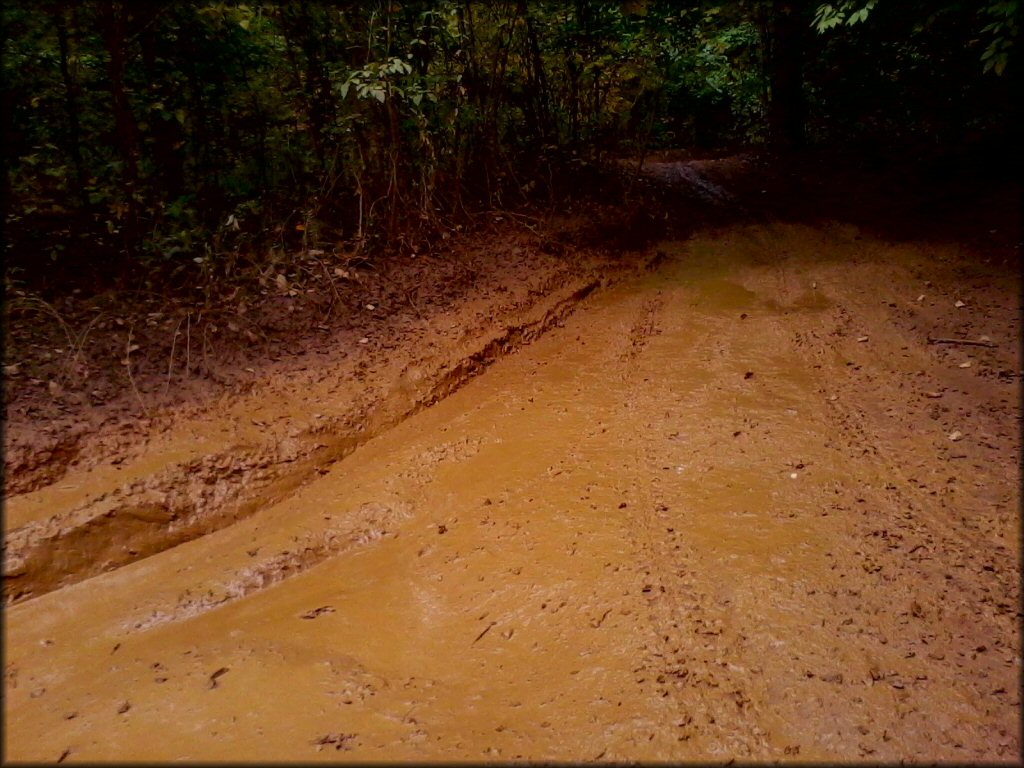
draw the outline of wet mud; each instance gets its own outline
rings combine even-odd
[[[270,443],[236,444],[195,457],[183,441],[159,448],[155,460],[168,465],[151,474],[152,459],[126,468],[118,461],[111,471],[87,471],[83,485],[92,486],[88,501],[54,515],[55,489],[76,492],[62,495],[78,500],[81,486],[71,482],[12,500],[6,511],[7,529],[4,591],[9,603],[30,598],[143,558],[230,525],[293,492],[372,437],[453,392],[499,358],[556,325],[601,283],[595,278],[541,306],[544,311],[488,336],[473,339],[479,349],[456,360],[420,360],[404,369],[384,396],[372,404],[372,413],[354,411],[307,429],[292,428],[287,438]],[[198,429],[191,432],[192,447],[201,440]],[[250,418],[258,429],[267,423]]]
[[[577,286],[523,322],[440,363],[395,370],[391,394],[367,421],[312,430],[297,413],[343,413],[352,388],[331,394],[297,384],[247,417],[280,430],[247,452],[217,435],[238,435],[209,418],[189,421],[125,471],[100,468],[8,501],[9,605],[6,612],[5,733],[10,760],[570,760],[574,761],[921,760],[1017,762],[1020,752],[1019,284],[1017,276],[973,262],[954,245],[886,242],[839,222],[813,226],[775,222],[731,227],[657,244],[646,257],[656,268],[610,284]]]

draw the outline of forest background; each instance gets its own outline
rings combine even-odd
[[[611,163],[668,148],[719,150],[757,144],[781,152],[816,146],[881,164],[895,155],[958,161],[983,175],[1019,172],[1020,69],[1012,51],[1021,25],[1018,2],[843,2],[832,5],[774,0],[730,2],[471,0],[227,2],[14,2],[2,4],[5,289],[48,295],[107,287],[199,291],[247,276],[269,275],[296,250],[388,254],[447,238],[483,210],[557,206],[563,198],[588,194]]]

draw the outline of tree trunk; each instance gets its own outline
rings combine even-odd
[[[549,92],[545,69],[539,43],[539,39],[533,18],[528,8],[526,0],[520,0],[519,15],[525,19],[533,79],[533,95],[538,126],[538,140],[541,145],[548,143],[552,134],[549,101]]]
[[[124,81],[127,55],[126,47],[127,39],[126,11],[122,4],[108,0],[101,4],[99,9],[101,29],[108,57],[107,68],[115,127],[115,138],[122,165],[121,171],[125,206],[121,229],[124,255],[130,259],[137,253],[141,232],[140,207],[137,199],[139,183],[138,162],[139,157],[137,124],[131,110]]]
[[[156,112],[149,121],[151,126],[153,160],[159,182],[156,197],[173,201],[184,194],[185,187],[183,154],[177,149],[184,141],[182,128],[175,117],[167,118]],[[157,65],[157,55],[160,50],[160,41],[157,30],[148,25],[141,33],[142,58],[153,103],[160,102],[164,104],[164,112],[169,112],[175,98],[175,90]]]
[[[85,192],[87,177],[81,150],[81,128],[79,118],[78,96],[80,89],[71,72],[69,63],[70,57],[70,48],[66,9],[60,7],[54,11],[54,20],[57,31],[60,59],[60,69],[64,86],[64,103],[67,121],[67,131],[66,135],[67,149],[75,168],[75,183],[74,194],[82,207],[87,204]]]
[[[2,185],[0,189],[0,221],[7,222],[11,207],[11,196],[12,188],[10,174],[16,155],[16,134],[14,130],[12,117],[15,110],[15,100],[11,86],[4,77],[0,84],[0,164],[2,164]],[[8,244],[8,226],[0,226],[0,252],[9,257]],[[8,40],[11,33],[8,25],[0,24],[0,50],[8,51]]]
[[[302,26],[301,44],[306,61],[306,85],[308,97],[310,126],[314,142],[314,147],[321,171],[327,168],[326,135],[327,124],[334,119],[335,104],[331,85],[314,22],[305,0],[300,0],[299,6]]]
[[[784,149],[798,149],[805,145],[805,118],[806,108],[803,87],[802,71],[804,59],[805,37],[809,28],[809,21],[805,12],[807,5],[803,0],[772,0],[770,48],[767,59],[770,94],[768,113],[770,140],[774,146]]]

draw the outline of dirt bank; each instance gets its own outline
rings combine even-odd
[[[8,433],[7,548],[5,594],[8,600],[25,599],[137,560],[228,525],[302,486],[362,443],[460,387],[494,361],[560,323],[577,303],[597,288],[645,266],[649,258],[642,254],[625,261],[621,254],[563,244],[578,238],[579,220],[549,220],[545,234],[502,229],[500,248],[477,239],[475,247],[462,246],[446,265],[420,257],[385,290],[386,280],[354,275],[355,283],[368,283],[356,300],[366,303],[351,314],[336,336],[323,340],[295,333],[296,349],[263,362],[260,371],[234,363],[232,377],[247,376],[250,380],[235,388],[205,377],[190,383],[192,395],[160,393],[160,372],[137,373],[129,383],[136,385],[109,403],[84,407],[79,421],[74,410],[62,420],[42,424],[29,386],[18,387]],[[166,405],[145,410],[152,418],[140,420],[139,408],[162,397]],[[464,273],[461,280],[450,279],[454,263]],[[407,296],[421,279],[417,299]]]
[[[1019,513],[1020,291],[1010,252],[957,241],[890,239],[846,222],[785,223],[762,206],[758,223],[715,225],[715,210],[758,200],[725,184],[733,165],[654,166],[653,184],[686,182],[687,205],[705,198],[709,229],[634,253],[584,248],[591,225],[567,218],[481,248],[464,262],[473,279],[452,280],[450,297],[388,308],[372,292],[360,297],[367,319],[300,357],[270,365],[237,392],[156,413],[151,421],[85,428],[51,472],[23,436],[6,503],[7,589],[5,727],[9,759],[675,760],[802,759],[1009,761],[1020,757]]]

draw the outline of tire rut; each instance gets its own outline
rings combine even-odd
[[[540,318],[507,327],[456,363],[443,363],[428,371],[418,366],[414,391],[400,388],[365,410],[367,417],[351,416],[300,434],[277,445],[229,450],[173,466],[41,522],[31,522],[9,533],[5,546],[4,599],[7,604],[17,603],[124,566],[229,526],[291,495],[367,441],[453,393],[501,357],[510,354],[558,325],[584,300],[609,280],[592,278],[547,308]],[[271,567],[270,572],[292,574],[304,570],[334,553],[332,545],[322,544],[286,558],[289,567]]]

